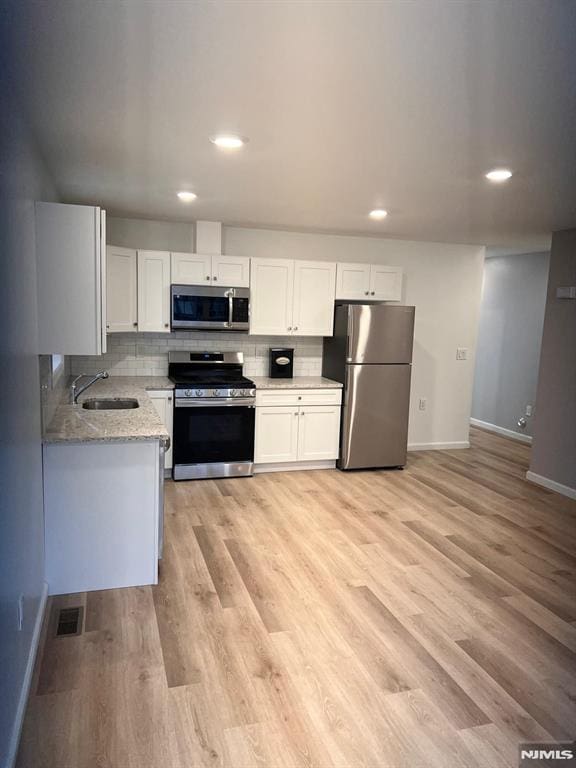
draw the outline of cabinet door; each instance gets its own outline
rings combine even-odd
[[[293,334],[305,336],[331,336],[333,332],[336,268],[336,264],[328,262],[302,261],[294,261],[294,270]]]
[[[112,246],[107,247],[107,316],[106,329],[108,333],[121,332],[135,332],[137,328],[137,262],[135,250]]]
[[[393,301],[400,301],[402,293],[402,270],[398,267],[379,265],[371,265],[370,293],[370,298]]]
[[[188,253],[171,253],[171,282],[175,284],[194,285],[204,285],[211,284],[211,256]]]
[[[138,271],[138,330],[142,332],[170,332],[170,253],[159,251],[138,251],[137,257]]]
[[[99,355],[105,352],[106,297],[105,250],[105,212],[98,207],[38,202],[35,206],[36,254],[37,263],[39,354]]]
[[[298,444],[298,430],[299,412],[297,406],[268,406],[256,408],[255,431],[255,463],[267,463],[292,462],[297,460]]]
[[[212,258],[212,280],[213,284],[228,287],[249,287],[250,261],[249,257],[236,257],[224,255],[214,255]]]
[[[148,393],[157,412],[162,422],[166,428],[170,436],[170,447],[165,453],[165,469],[172,469],[172,452],[173,430],[173,393],[169,391],[155,390]]]
[[[340,420],[340,406],[300,406],[298,445],[298,461],[309,461],[335,459],[338,457]]]
[[[266,335],[289,335],[292,331],[292,314],[294,271],[294,264],[293,260],[253,258],[251,262],[251,277],[250,281],[251,297],[250,333]]]
[[[370,264],[337,263],[336,299],[359,300],[365,299],[370,293]]]

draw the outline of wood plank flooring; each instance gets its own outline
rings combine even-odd
[[[245,479],[167,484],[166,543],[159,586],[59,597],[54,603],[85,605],[85,632],[77,637],[47,639],[37,669],[23,732],[17,768],[313,768],[503,768],[517,765],[518,742],[576,738],[576,503],[524,481],[529,447],[473,428],[471,450],[411,453],[407,470],[344,473],[332,471],[267,474]]]

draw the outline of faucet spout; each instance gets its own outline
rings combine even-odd
[[[76,406],[79,397],[81,394],[99,379],[105,379],[109,377],[109,373],[105,370],[97,373],[90,378],[90,380],[83,385],[79,386],[77,382],[81,379],[89,375],[90,374],[81,374],[75,378],[70,387],[70,403]]]

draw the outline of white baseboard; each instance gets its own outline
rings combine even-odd
[[[531,444],[532,442],[532,437],[528,435],[504,428],[497,425],[479,420],[474,418],[470,418],[470,423],[473,425],[483,429],[489,431],[499,434],[524,443]]]
[[[448,442],[414,443],[408,444],[408,451],[444,450],[463,449],[470,448],[470,444],[469,441],[460,441],[456,442]]]
[[[254,474],[268,472],[275,472],[298,471],[304,470],[333,469],[336,467],[336,460],[327,460],[323,461],[296,462],[276,463],[254,464]]]
[[[568,497],[572,499],[576,499],[576,489],[559,483],[550,479],[530,471],[526,471],[526,479],[531,482]]]
[[[42,630],[48,594],[48,584],[44,581],[38,609],[35,620],[30,647],[16,713],[8,749],[6,768],[13,768],[17,755],[21,732],[27,705],[29,693],[32,681],[37,653]]]

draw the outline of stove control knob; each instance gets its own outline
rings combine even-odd
[[[198,397],[202,397],[204,396],[204,392],[202,389],[198,389],[195,391],[195,395]]]
[[[189,389],[185,389],[183,393],[185,397],[191,397],[192,395],[192,391]]]
[[[240,391],[236,389],[232,389],[231,391],[230,389],[230,396],[233,397],[237,397],[241,396],[241,392]]]
[[[212,396],[215,397],[221,397],[222,395],[221,391],[218,389],[214,389],[212,393]]]

